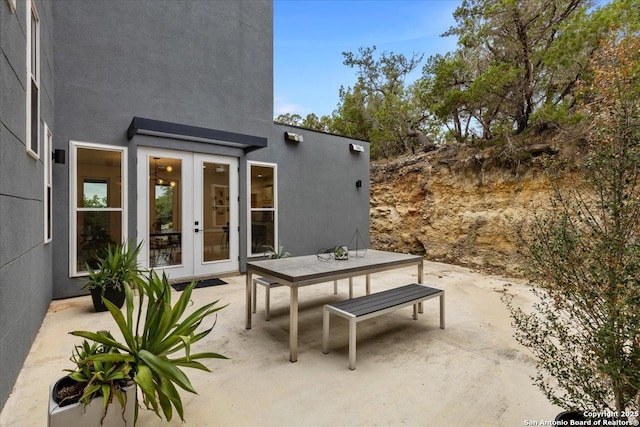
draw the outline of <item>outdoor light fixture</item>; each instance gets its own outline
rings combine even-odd
[[[66,157],[66,153],[65,150],[59,149],[55,149],[52,154],[52,158],[54,162],[54,163],[65,164]]]
[[[284,132],[285,141],[295,142],[296,143],[303,142],[303,137],[302,135],[289,132]]]
[[[350,143],[349,146],[350,151],[353,152],[360,153],[365,151],[363,146],[361,145]]]

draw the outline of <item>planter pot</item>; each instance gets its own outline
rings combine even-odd
[[[111,427],[133,426],[134,422],[136,401],[136,395],[137,389],[135,384],[123,388],[126,398],[126,403],[124,409],[115,398],[108,406],[106,414],[103,419],[103,400],[101,396],[94,399],[87,405],[79,403],[67,403],[58,404],[54,399],[54,394],[60,381],[50,386],[49,401],[48,427],[67,427],[71,426],[104,427]]]
[[[334,258],[337,260],[348,260],[349,257],[348,248],[347,246],[341,246],[343,247],[336,248],[334,251]]]
[[[555,421],[564,421],[568,422],[575,421],[587,421],[587,419],[582,413],[575,411],[564,411],[556,416]]]
[[[125,299],[125,295],[124,286],[120,290],[113,288],[108,288],[105,290],[104,297],[115,305],[119,308],[122,307]],[[96,312],[100,312],[107,311],[107,308],[102,301],[102,296],[100,288],[92,288],[90,290],[94,307]]]

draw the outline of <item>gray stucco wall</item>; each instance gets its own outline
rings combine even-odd
[[[50,1],[36,0],[35,4],[40,18],[41,40],[41,68],[40,97],[41,101],[40,160],[35,159],[27,154],[25,146],[26,132],[26,21],[28,17],[24,1],[18,1],[16,13],[11,13],[7,1],[0,2],[0,247],[0,409],[3,407],[48,307],[52,295],[51,262],[52,243],[44,244],[43,165],[42,158],[47,155],[42,149],[42,123],[46,122],[54,133],[53,102],[53,44],[52,5]],[[56,232],[54,239],[60,236]]]
[[[369,242],[369,143],[289,126],[274,124],[269,141],[269,148],[249,153],[248,160],[278,163],[278,200],[279,240],[292,255],[307,255],[338,245],[347,245],[357,229],[368,248]],[[303,136],[303,143],[285,142],[284,131],[289,131]],[[354,153],[349,150],[350,142],[365,146],[364,153]],[[362,188],[356,188],[356,180],[362,180]]]
[[[55,147],[69,150],[69,140],[129,146],[129,235],[134,237],[136,216],[135,147],[145,145],[214,154],[242,156],[241,150],[213,145],[154,137],[136,136],[130,142],[126,137],[126,130],[135,116],[264,137],[271,133],[273,112],[273,45],[272,2],[268,0],[220,1],[107,0],[85,1],[55,1],[56,121]],[[82,280],[68,278],[69,241],[56,241],[54,248],[54,299],[81,294]],[[56,190],[54,215],[58,218],[69,218],[69,165],[55,171]],[[68,223],[59,224],[61,233],[68,234]]]

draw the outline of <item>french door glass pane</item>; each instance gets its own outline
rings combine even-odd
[[[154,157],[149,159],[149,193],[150,197],[149,204],[149,264],[151,268],[165,266],[178,265],[182,263],[182,197],[180,184],[182,180],[182,160],[178,159]]]
[[[203,167],[202,199],[203,205],[201,235],[203,242],[203,262],[209,262],[229,259],[229,223],[230,217],[229,164],[210,163],[204,162]]]

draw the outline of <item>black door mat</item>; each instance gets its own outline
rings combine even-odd
[[[213,286],[224,285],[228,283],[218,278],[211,279],[199,280],[194,288],[201,288]],[[175,283],[171,285],[176,291],[183,291],[191,282],[190,280],[189,282]]]

